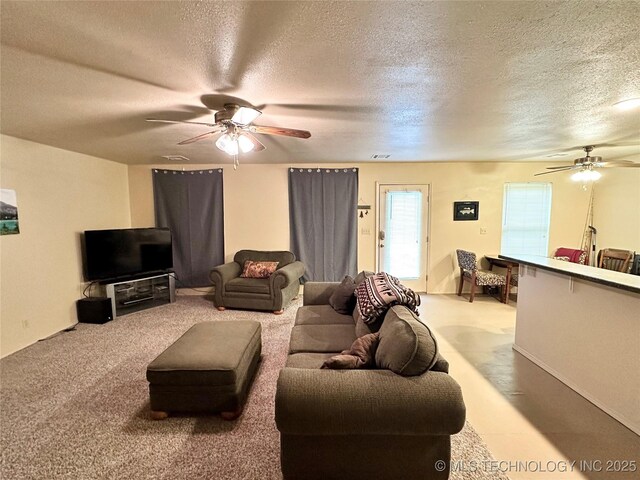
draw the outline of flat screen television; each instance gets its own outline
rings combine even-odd
[[[172,239],[170,230],[165,228],[135,228],[133,229],[89,230],[84,232],[84,272],[86,281],[96,281],[138,276],[142,274],[161,272],[167,271],[173,267],[172,246]]]

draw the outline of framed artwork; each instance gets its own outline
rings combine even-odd
[[[479,201],[467,201],[465,202],[454,202],[454,206],[453,221],[469,221],[478,220],[479,216]]]
[[[0,235],[19,234],[18,213],[16,196],[16,192],[14,190],[4,189],[0,189]]]

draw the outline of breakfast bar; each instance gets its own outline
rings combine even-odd
[[[542,257],[524,256],[500,256],[519,265],[519,276],[515,339],[513,348],[636,433],[640,434],[640,277],[623,273]]]

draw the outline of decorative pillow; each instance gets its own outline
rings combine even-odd
[[[376,353],[375,361],[378,367],[388,369],[399,375],[408,376],[420,375],[435,366],[439,359],[437,343],[434,336],[428,327],[424,324],[409,310],[403,306],[394,306],[387,313],[379,333],[379,343]],[[438,368],[443,367],[442,362]]]
[[[570,261],[570,257],[566,256],[554,256],[553,259],[569,262]]]
[[[375,358],[379,340],[379,333],[371,333],[355,340],[350,349],[344,351],[339,355],[334,356],[326,360],[320,368],[339,369],[349,369],[370,368],[375,366]]]
[[[367,271],[362,270],[364,271],[359,272],[354,279],[354,284],[355,282],[356,286],[363,282],[365,279],[374,275],[375,275],[375,272]]]
[[[398,279],[384,272],[381,272],[365,279],[364,281],[357,286],[355,292],[357,299],[357,309],[362,317],[363,321],[368,324],[375,323],[392,305],[405,305],[418,315],[417,307],[420,303],[420,299],[418,295],[410,289],[402,285]]]
[[[242,273],[239,277],[246,278],[267,278],[274,273],[278,266],[279,262],[267,261],[255,261],[248,260],[244,262],[244,264]]]
[[[329,299],[329,303],[337,313],[352,315],[356,304],[356,298],[354,294],[356,286],[352,277],[350,276],[345,276],[345,277],[339,286],[333,292]]]

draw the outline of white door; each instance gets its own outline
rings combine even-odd
[[[429,194],[428,185],[385,185],[381,184],[378,193],[379,197],[378,270],[386,272],[400,279],[404,285],[418,292],[426,292],[427,268],[428,208]]]

